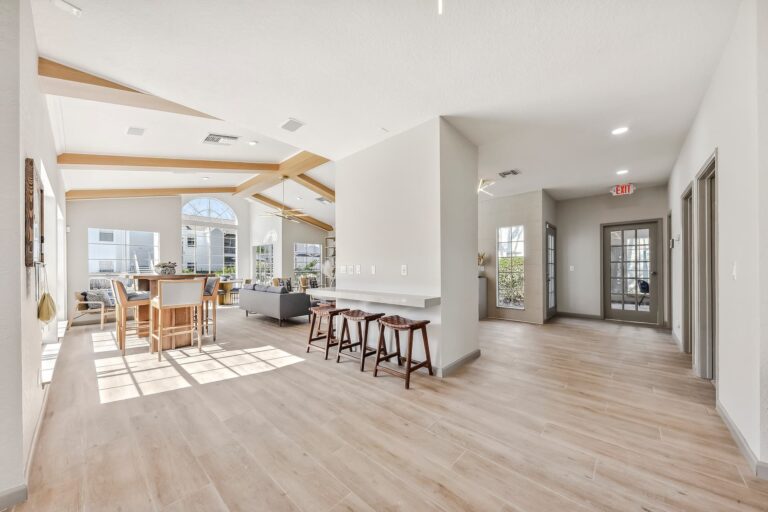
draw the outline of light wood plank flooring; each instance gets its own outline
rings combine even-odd
[[[68,333],[59,358],[30,475],[30,499],[15,511],[74,511],[382,511],[713,511],[768,510],[768,484],[749,477],[748,468],[715,410],[713,386],[691,376],[689,357],[678,352],[668,334],[634,326],[568,319],[541,326],[495,321],[481,322],[481,358],[447,380],[416,375],[408,392],[400,379],[359,372],[353,362],[324,361],[320,352],[303,353],[308,324],[296,321],[281,328],[273,321],[226,308],[220,312],[218,344],[208,338],[203,355],[192,349],[169,351],[163,364],[147,354],[145,342],[133,338],[125,360],[116,349],[112,332],[79,326]]]

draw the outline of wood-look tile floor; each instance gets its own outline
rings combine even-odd
[[[125,360],[116,350],[113,333],[93,327],[74,327],[66,336],[52,384],[30,476],[30,499],[15,511],[270,511],[587,511],[709,511],[768,510],[768,482],[755,481],[714,407],[713,386],[692,376],[689,357],[678,352],[668,334],[641,327],[570,319],[539,326],[491,320],[480,323],[482,357],[449,379],[415,376],[411,391],[404,391],[402,379],[359,372],[353,362],[324,361],[320,352],[303,353],[308,324],[295,322],[280,328],[273,321],[232,309],[220,311],[218,344],[207,338],[203,355],[194,348],[169,352],[163,364],[147,354],[144,342],[133,338]]]

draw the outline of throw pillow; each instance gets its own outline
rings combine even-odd
[[[91,302],[99,302],[103,303],[107,307],[114,307],[115,305],[114,297],[112,295],[112,291],[104,289],[100,289],[96,290],[91,290],[86,293],[86,299]],[[92,304],[88,304],[89,309],[100,309],[100,305],[91,303]]]

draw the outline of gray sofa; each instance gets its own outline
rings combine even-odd
[[[246,313],[246,317],[250,313],[262,314],[277,319],[281,326],[283,320],[299,316],[309,315],[310,299],[306,293],[288,293],[284,287],[276,287],[256,284],[258,285],[245,285],[240,291],[239,305]]]

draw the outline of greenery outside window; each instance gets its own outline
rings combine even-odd
[[[273,244],[263,244],[255,246],[254,247],[253,277],[255,282],[261,284],[270,284],[272,279],[274,276],[274,251]]]
[[[512,226],[497,228],[497,308],[524,309],[524,226]]]
[[[321,283],[321,271],[322,251],[321,244],[301,243],[294,243],[294,273],[297,283],[300,276],[315,277]]]

